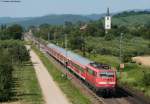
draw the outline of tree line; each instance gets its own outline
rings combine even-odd
[[[0,31],[0,101],[6,101],[11,99],[12,92],[12,88],[13,80],[12,73],[14,69],[14,67],[20,65],[24,62],[29,60],[29,57],[28,50],[26,50],[26,49],[22,41],[21,42],[22,35],[22,31],[23,31],[22,27],[18,25],[14,25],[7,27],[5,26],[7,25],[2,25]]]
[[[0,40],[14,39],[20,40],[22,37],[22,35],[23,29],[20,25],[16,24],[9,26],[4,25],[2,24],[0,28]]]

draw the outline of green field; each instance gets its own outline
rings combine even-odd
[[[13,101],[23,104],[43,104],[44,102],[42,96],[41,90],[38,83],[34,69],[31,63],[27,62],[29,63],[24,64],[20,66],[15,67],[13,73],[13,87],[12,92],[14,96],[13,95],[12,101]]]
[[[150,67],[142,66],[143,65],[138,65],[134,63],[127,63],[125,66],[125,68],[121,76],[122,76],[119,81],[121,83],[124,85],[127,85],[133,88],[134,89],[138,90],[144,93],[145,95],[150,97],[150,85],[149,81],[150,77]]]
[[[44,65],[45,65],[49,72],[52,76],[54,81],[56,81],[59,86],[61,89],[66,95],[72,103],[73,104],[91,104],[91,103],[88,97],[87,96],[82,94],[80,90],[75,87],[71,82],[71,81],[65,78],[62,78],[62,74],[50,61],[44,54],[37,49],[38,48],[33,47],[33,49],[38,55],[42,61]]]

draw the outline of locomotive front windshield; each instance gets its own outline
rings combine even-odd
[[[100,77],[104,77],[105,78],[106,77],[110,77],[108,78],[114,77],[114,72],[101,72],[100,75]]]

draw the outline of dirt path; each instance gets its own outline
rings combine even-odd
[[[132,59],[138,63],[142,63],[141,64],[146,66],[150,66],[150,56],[137,56],[139,57],[135,57]]]
[[[39,58],[35,53],[35,52],[31,50],[30,52],[31,60],[34,64],[34,66],[38,80],[41,87],[45,102],[47,103],[45,104],[70,104],[68,100],[65,95],[64,95],[56,84],[53,80],[51,76],[49,74],[47,70]]]

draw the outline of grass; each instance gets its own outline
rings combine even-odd
[[[15,67],[13,73],[13,84],[14,86],[12,91],[14,96],[13,99],[14,99],[18,102],[22,104],[43,104],[44,102],[42,97],[41,90],[38,83],[34,69],[31,63],[29,63],[25,65],[17,66]]]
[[[138,65],[134,63],[129,63],[124,66],[126,66],[122,74],[124,74],[121,76],[123,76],[120,80],[119,79],[120,83],[127,85],[137,90],[138,90],[142,91],[145,95],[150,97],[150,86],[148,86],[144,85],[143,76],[144,78],[144,72],[146,73],[150,73],[150,67],[146,67],[141,65]]]
[[[69,99],[70,100],[72,104],[91,104],[91,103],[87,96],[82,94],[79,89],[76,88],[71,82],[71,81],[65,78],[62,78],[62,74],[50,61],[44,54],[37,49],[38,48],[33,47],[34,52],[35,51],[42,61],[44,65],[45,65],[49,72],[52,76],[54,81],[58,84],[61,89]]]
[[[111,55],[118,56],[119,56],[120,52],[120,39],[121,38],[117,37],[109,41],[107,41],[101,37],[87,37],[85,38],[87,47],[91,47],[90,48],[95,50],[97,54]],[[134,37],[128,38],[127,36],[129,35],[124,34],[122,42],[122,51],[124,55],[129,54],[134,54],[135,52],[139,53],[143,53],[147,54],[149,53],[149,49],[148,46],[150,43],[149,41],[144,39],[140,37]],[[102,51],[102,49],[105,49],[105,51]]]
[[[118,66],[120,62],[119,58],[114,56],[108,55],[104,55],[97,54],[94,56],[95,55],[91,55],[89,58],[93,61],[99,62],[102,63],[108,64],[114,67],[117,67]]]

